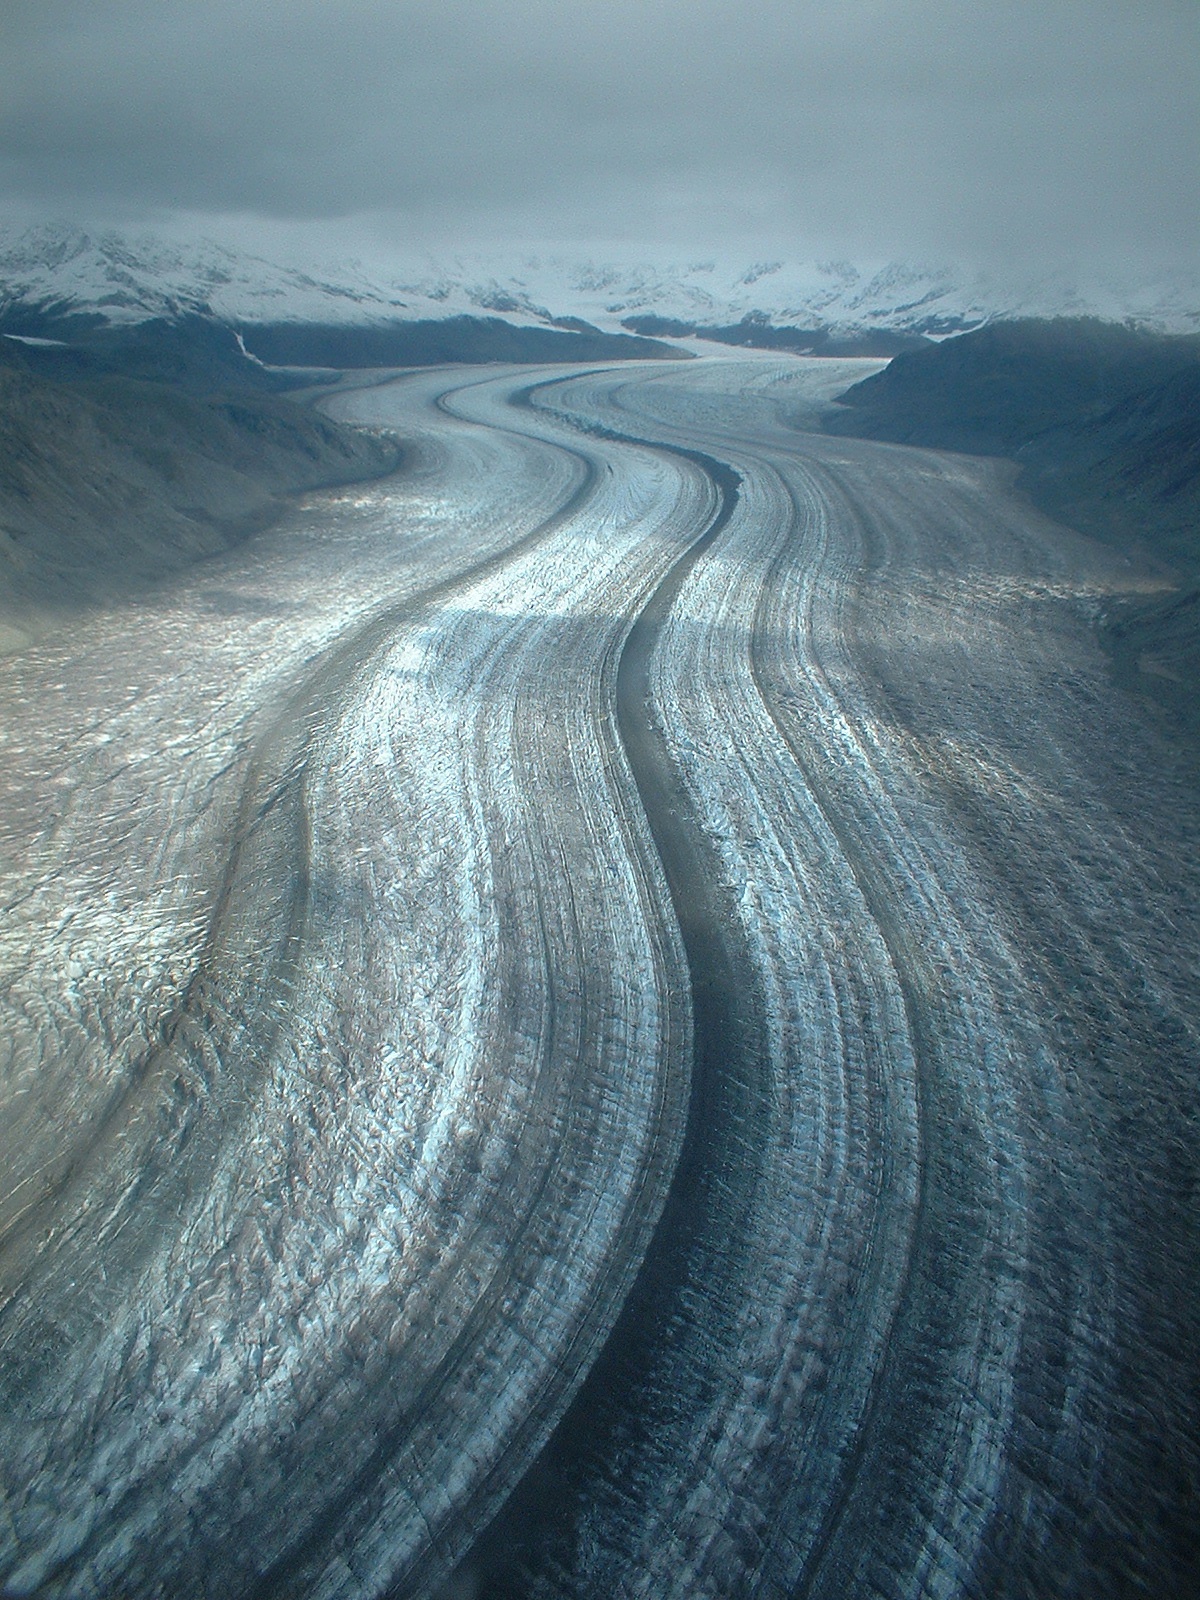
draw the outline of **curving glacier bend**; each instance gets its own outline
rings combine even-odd
[[[315,498],[269,535],[161,590],[154,605],[95,615],[3,664],[0,1286],[0,1566],[6,1594],[56,1596],[556,1596],[1093,1596],[1190,1591],[1200,1580],[1196,1507],[1197,807],[1194,790],[1151,724],[1110,686],[1088,621],[1136,573],[1022,505],[995,464],[801,431],[858,364],[728,359],[659,368],[420,373],[334,400],[339,416],[398,429],[410,446],[407,471],[386,484]]]

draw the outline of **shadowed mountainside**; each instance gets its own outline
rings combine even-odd
[[[199,312],[114,324],[67,301],[5,298],[0,293],[0,333],[19,348],[32,369],[47,377],[69,379],[113,373],[174,384],[202,394],[218,388],[285,390],[308,380],[270,367],[331,368],[396,367],[433,365],[647,359],[691,360],[691,354],[652,338],[607,333],[578,318],[561,318],[551,328],[516,324],[497,316],[456,315],[434,320],[339,324],[297,320],[227,322]],[[893,340],[882,353],[890,354],[909,340]]]
[[[849,331],[820,325],[807,327],[773,324],[765,314],[749,313],[736,323],[719,325],[685,320],[653,314],[639,314],[623,319],[622,325],[634,333],[654,338],[695,337],[742,348],[785,351],[790,353],[829,356],[893,356],[900,352],[927,347],[929,342],[922,334],[884,328]]]
[[[926,350],[901,354],[884,370],[850,389],[824,421],[828,431],[966,452],[1009,456],[1023,468],[1018,483],[1042,510],[1165,570],[1176,587],[1165,597],[1114,606],[1104,620],[1103,635],[1120,681],[1168,707],[1177,722],[1200,735],[1200,340],[1171,338],[1083,319],[999,323]]]
[[[497,317],[462,316],[435,321],[396,322],[382,325],[349,325],[291,322],[242,326],[247,348],[262,361],[277,365],[356,368],[436,365],[445,363],[538,362],[644,359],[689,359],[688,353],[648,338],[608,334],[579,322],[557,328],[518,326]]]
[[[398,464],[396,442],[346,427],[278,397],[250,392],[198,395],[179,382],[169,385],[107,371],[65,382],[35,373],[23,347],[4,340],[0,356],[0,643],[18,644],[56,609],[134,593],[147,582],[225,549],[270,519],[281,495],[381,474]],[[45,347],[28,347],[39,358]]]
[[[209,317],[191,313],[177,318],[154,318],[131,324],[110,324],[99,318],[48,303],[9,303],[0,308],[0,360],[46,378],[69,381],[115,375],[168,384],[196,394],[209,394],[219,390],[277,391],[297,387],[306,380],[295,375],[272,372],[245,352],[235,331]]]

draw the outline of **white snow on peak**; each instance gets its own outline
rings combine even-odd
[[[1014,281],[942,265],[723,256],[690,262],[550,250],[458,254],[436,261],[428,257],[279,262],[216,242],[151,231],[128,234],[51,224],[20,230],[0,228],[0,307],[8,300],[50,301],[125,322],[203,311],[236,325],[280,321],[371,323],[489,314],[527,325],[576,318],[616,332],[627,317],[652,316],[687,323],[724,325],[747,318],[845,331],[890,329],[944,334],[999,318],[1089,314],[1175,332],[1200,331],[1200,275],[1160,279],[1069,281],[1060,274]]]

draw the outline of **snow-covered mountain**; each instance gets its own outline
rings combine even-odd
[[[555,252],[429,259],[284,263],[215,243],[146,232],[128,235],[50,224],[20,231],[0,229],[0,303],[31,302],[97,313],[116,323],[202,311],[235,325],[299,321],[346,324],[438,319],[461,314],[501,316],[520,325],[549,325],[576,318],[613,333],[631,318],[651,317],[711,328],[750,319],[846,332],[879,330],[943,335],[999,318],[1089,314],[1172,332],[1200,331],[1200,274],[1155,281],[1080,283],[1053,276],[1018,283],[956,269],[880,262],[755,260],[715,257],[701,261],[595,259]]]

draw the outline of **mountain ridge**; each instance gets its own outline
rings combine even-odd
[[[300,322],[371,325],[448,319],[456,316],[499,317],[517,326],[564,327],[581,324],[603,333],[645,332],[636,322],[657,317],[688,326],[687,339],[742,325],[832,330],[837,335],[883,332],[935,339],[1013,317],[1092,314],[1114,322],[1132,320],[1160,332],[1200,331],[1200,274],[1173,280],[1081,283],[1048,274],[1019,281],[946,265],[727,257],[673,261],[534,250],[458,254],[439,262],[427,257],[283,262],[213,241],[145,231],[135,235],[47,223],[33,228],[0,230],[0,327],[32,334],[82,316],[119,324],[200,313],[237,327]]]

